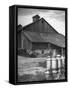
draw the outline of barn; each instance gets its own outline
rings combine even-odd
[[[20,25],[18,27],[18,50],[24,49],[28,52],[30,53],[31,52],[36,51],[34,52],[39,52],[40,54],[44,54],[52,52],[52,54],[56,54],[65,55],[65,36],[56,31],[44,18],[40,18],[40,16],[38,15],[36,15],[32,17],[33,21],[33,22],[23,27]]]

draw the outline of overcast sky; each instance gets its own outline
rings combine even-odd
[[[36,15],[37,13],[40,17],[41,19],[42,17],[50,24],[60,33],[64,35],[65,35],[65,11],[55,10],[50,10],[46,9],[48,10],[44,9],[46,10],[38,9],[31,9],[19,8],[18,11],[18,26],[20,23],[23,27],[24,26],[33,22],[32,17]]]

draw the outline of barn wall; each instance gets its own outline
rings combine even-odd
[[[32,48],[32,44],[24,34],[22,32],[22,48],[27,50],[31,50]]]
[[[33,31],[33,25],[32,24],[24,28],[22,28],[26,30],[24,31]]]
[[[32,48],[35,49],[58,49],[56,50],[60,49],[61,49],[61,48],[57,46],[50,43],[33,43],[32,46],[33,44]]]
[[[51,48],[52,50],[56,50],[56,53],[62,55],[62,48],[55,45],[51,44]],[[63,47],[63,56],[65,53],[65,49]]]
[[[29,31],[38,32],[42,32],[42,21],[41,20],[37,22],[30,25],[23,29],[25,29],[25,31]]]
[[[52,56],[54,53],[55,50],[55,54],[59,55],[57,54],[62,55],[62,48],[52,44],[48,43],[33,43],[32,46],[32,50],[44,50],[45,53],[45,51],[49,53],[51,52]],[[63,49],[63,53],[65,56],[65,49]]]
[[[63,48],[63,56],[65,56],[65,48]]]
[[[33,23],[28,26],[25,27],[24,30],[27,31],[40,32],[48,32],[57,33],[56,29],[55,31],[54,29],[51,25],[50,27],[50,23],[49,25],[44,19],[42,19],[38,21]]]
[[[33,50],[38,49],[48,49],[48,44],[46,43],[34,43],[33,42],[32,47]]]

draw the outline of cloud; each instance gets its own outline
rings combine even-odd
[[[36,9],[28,9],[22,8],[18,8],[18,15],[23,16],[28,15],[35,14],[35,12],[39,14],[40,13],[42,12],[43,13],[49,12],[49,10]]]
[[[61,21],[65,21],[65,12],[64,11],[60,11],[59,9],[59,11],[57,10],[55,11],[54,9],[53,14],[52,16],[54,17],[51,17]]]

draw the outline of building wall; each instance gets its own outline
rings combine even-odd
[[[24,27],[25,31],[26,31],[39,32],[43,31],[42,30],[42,23],[40,19],[39,21],[35,23],[34,21],[34,23],[30,25],[25,28]]]
[[[21,45],[23,49],[30,50],[32,49],[32,44],[24,34],[22,31],[22,37],[21,42],[22,40],[22,45]]]
[[[51,52],[53,55],[55,50],[56,54],[60,54],[61,56],[62,52],[62,48],[52,44],[48,43],[33,43],[25,36],[23,32],[19,33],[18,34],[18,48],[26,49],[27,51],[34,50],[35,50],[39,52],[39,50],[41,54],[43,49],[44,51],[44,53],[49,53],[51,49]],[[63,54],[66,54],[64,52],[65,50],[63,48]]]
[[[57,33],[57,31],[51,26],[49,26],[51,25],[47,23],[44,19],[40,19],[40,20],[29,25],[24,28],[25,32],[26,31],[39,32],[48,32]]]
[[[33,43],[32,46],[32,50],[42,50],[40,51],[44,50],[44,53],[49,53],[54,56],[55,55],[57,54],[58,56],[58,54],[61,55],[62,55],[62,48],[57,46],[50,43]],[[63,50],[63,55],[64,53],[64,48]]]
[[[62,48],[59,47],[55,45],[48,43],[33,43],[25,36],[23,32],[19,32],[18,35],[18,48],[20,48],[25,49],[29,51],[30,50],[44,50],[44,52],[48,52],[51,48],[51,50],[53,54],[55,49],[57,54],[62,54]],[[64,51],[65,51],[63,48],[63,53],[64,55]]]
[[[35,50],[40,49],[48,49],[48,44],[46,43],[33,43],[32,45],[32,49],[34,50],[37,49]]]

